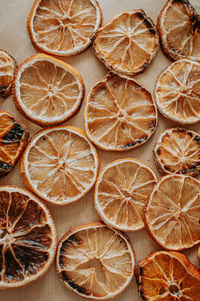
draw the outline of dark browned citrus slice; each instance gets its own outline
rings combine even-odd
[[[15,59],[6,52],[0,49],[0,95],[5,98],[11,94],[11,92],[13,77],[14,72],[17,65]]]
[[[46,273],[53,261],[56,247],[56,231],[54,222],[49,211],[43,203],[38,198],[28,191],[24,189],[12,186],[0,186],[0,289],[13,288],[25,285],[41,277],[45,273]]]
[[[6,112],[0,111],[0,176],[3,176],[10,172],[13,167],[24,149],[28,142],[29,136],[29,134],[26,127],[22,124],[17,121],[13,116]]]

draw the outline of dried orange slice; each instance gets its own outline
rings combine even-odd
[[[97,32],[93,43],[95,52],[99,60],[105,64],[107,68],[115,72],[133,76],[144,71],[151,63],[157,53],[159,46],[159,40],[155,25],[151,19],[147,16],[143,10],[133,10],[129,11],[125,11],[118,14],[112,18],[101,28]]]
[[[174,300],[178,301],[187,300],[195,301],[199,300],[200,292],[200,273],[198,269],[190,262],[186,256],[180,253],[176,252],[159,251],[153,253],[145,259],[139,262],[136,266],[135,272],[138,286],[139,295],[143,301],[152,301],[156,300],[163,301],[170,301]]]
[[[56,243],[57,239],[55,225],[50,213],[46,206],[35,196],[27,190],[12,186],[0,186],[0,289],[12,288],[26,285],[31,282],[39,278],[45,273],[47,272],[54,259],[56,248]]]
[[[181,250],[190,248],[200,243],[200,181],[197,180],[189,176],[177,175],[168,175],[161,179],[154,188],[152,193],[147,203],[144,216],[145,218],[145,225],[151,237],[161,246],[166,249],[173,250]]]
[[[52,0],[48,1],[44,0],[35,0],[34,4],[29,15],[27,25],[28,29],[33,45],[40,50],[54,55],[65,56],[73,55],[79,53],[85,49],[91,44],[91,40],[99,26],[100,28],[102,17],[101,10],[97,1],[95,0],[60,0],[56,1]]]
[[[199,81],[200,73],[200,63],[192,61],[187,59],[183,59],[172,64],[166,69],[161,74],[158,79],[156,83],[155,92],[156,100],[158,107],[160,111],[165,117],[182,124],[192,124],[196,123],[200,121],[200,79]]]
[[[32,139],[25,150],[21,163],[21,174],[26,186],[44,200],[57,205],[64,205],[76,201],[86,194],[94,185],[96,180],[99,163],[98,155],[94,147],[89,141],[82,130],[74,127],[66,126],[61,126],[44,129],[38,132]]]
[[[172,59],[177,60],[184,58],[189,58],[193,60],[200,60],[200,16],[197,12],[195,8],[190,4],[194,2],[186,0],[168,0],[162,10],[159,16],[157,26],[158,31],[160,36],[162,47],[165,53]]]
[[[58,274],[64,285],[82,297],[98,300],[103,300],[114,297],[119,294],[128,286],[132,279],[134,274],[135,256],[130,241],[126,235],[108,227],[100,223],[96,223],[92,224],[89,224],[70,229],[63,237],[58,244],[56,260],[56,265]]]
[[[198,175],[200,171],[200,135],[193,131],[181,128],[172,128],[165,131],[161,133],[154,148],[154,156],[156,165],[160,172],[167,174],[171,174],[175,173],[194,176]]]
[[[14,72],[17,65],[15,59],[6,52],[0,49],[0,95],[5,98],[11,94],[11,92],[13,77]]]
[[[146,142],[152,135],[156,129],[157,121],[157,110],[150,92],[149,92],[132,79],[112,74],[109,75],[92,87],[88,95],[85,110],[85,127],[88,138],[99,147],[105,150],[120,151],[124,151],[132,149]]]
[[[82,78],[79,72],[75,68],[60,60],[54,58],[45,54],[37,54],[28,59],[19,66],[15,74],[13,86],[13,93],[15,104],[21,113],[27,118],[33,122],[44,126],[62,123],[72,117],[78,110],[84,96],[84,86]]]
[[[3,176],[10,172],[14,166],[28,142],[29,136],[28,130],[27,129],[24,125],[20,123],[10,114],[6,112],[0,111],[0,176]]]
[[[150,195],[157,180],[157,178],[153,170],[147,165],[135,159],[120,159],[109,164],[102,170],[98,177],[95,188],[95,206],[98,213],[105,223],[117,229],[124,231],[136,231],[144,228],[143,218],[143,210],[146,202]]]

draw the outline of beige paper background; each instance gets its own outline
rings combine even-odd
[[[10,53],[20,63],[28,57],[36,53],[36,49],[32,45],[26,27],[26,23],[27,17],[34,0],[0,0],[0,47]],[[55,266],[53,265],[44,277],[26,287],[13,290],[0,291],[0,301],[13,301],[17,300],[24,301],[78,301],[83,299],[66,289],[62,284],[58,278],[55,271]],[[55,220],[58,234],[58,240],[71,226],[100,220],[93,206],[93,190],[76,203],[63,207],[48,206],[50,209]],[[103,24],[113,15],[123,10],[143,8],[148,16],[149,16],[156,22],[158,15],[166,0],[99,0],[103,15]],[[159,115],[159,125],[152,139],[142,146],[134,150],[125,153],[109,152],[102,151],[98,149],[101,163],[100,169],[108,163],[120,158],[126,158],[131,157],[139,159],[149,164],[156,170],[155,166],[152,159],[152,149],[156,138],[161,131],[169,127],[177,126],[175,123],[171,122]],[[107,71],[103,64],[101,64],[93,54],[91,48],[78,55],[65,59],[65,61],[71,64],[79,70],[83,77],[86,88],[86,95],[90,87],[105,76]],[[146,70],[143,74],[136,76],[136,80],[153,92],[155,81],[159,73],[170,64],[170,60],[165,57],[160,49],[159,52],[150,68]],[[151,252],[160,249],[158,245],[151,240],[144,229],[139,232],[128,234],[135,250],[137,261],[143,259]],[[0,110],[4,110],[9,112],[14,115],[17,119],[26,124],[32,135],[41,128],[29,122],[18,113],[12,101],[12,96],[5,100],[0,99]],[[113,300],[117,301],[135,301],[139,300],[135,280],[133,280],[129,287],[120,295]],[[11,184],[24,187],[23,183],[19,175],[19,162],[10,174],[5,177],[0,179],[0,185]],[[83,117],[83,111],[85,103],[85,98],[78,114],[66,123],[79,127],[84,128]],[[188,255],[192,262],[198,266],[197,253],[197,247],[190,250],[183,252]],[[200,124],[187,127],[199,131]]]

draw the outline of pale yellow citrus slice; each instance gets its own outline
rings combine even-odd
[[[186,256],[180,253],[176,252],[159,251],[153,253],[143,260],[139,262],[136,266],[135,272],[138,286],[138,290],[141,300],[146,301],[187,301],[185,300],[195,301],[199,300],[200,292],[200,273],[198,269],[190,262]]]
[[[33,45],[40,50],[54,55],[65,56],[73,55],[79,53],[85,49],[91,44],[93,36],[101,24],[102,17],[101,10],[97,1],[95,0],[35,0],[34,4],[29,15],[27,25],[28,29]]]
[[[95,206],[98,213],[105,223],[117,229],[124,231],[136,231],[144,228],[143,217],[143,211],[145,204],[151,193],[157,181],[157,178],[153,170],[147,165],[135,159],[120,159],[109,164],[102,170],[98,177],[95,188]]]
[[[79,72],[72,66],[62,61],[45,54],[36,54],[28,59],[19,66],[15,74],[13,86],[13,95],[15,104],[22,114],[33,122],[45,126],[63,123],[74,115],[78,110],[84,96],[84,86],[82,78]]]
[[[147,16],[143,10],[133,10],[129,11],[123,11],[112,18],[96,33],[93,45],[94,45],[95,55],[105,64],[107,68],[117,73],[123,73],[130,76],[133,76],[144,71],[151,63],[157,53],[159,46],[159,40],[155,25],[151,19]]]
[[[177,175],[169,175],[162,178],[155,186],[146,206],[144,217],[145,217],[145,225],[151,237],[161,246],[166,249],[173,250],[181,250],[190,248],[200,243],[200,181],[197,180],[189,176]]]
[[[14,288],[25,285],[39,278],[47,272],[54,259],[56,248],[57,238],[55,225],[50,213],[46,206],[35,195],[24,189],[12,186],[0,186],[0,289]]]
[[[92,224],[88,224],[70,229],[62,238],[59,243],[57,248],[56,265],[58,274],[63,283],[66,287],[79,295],[88,299],[103,300],[114,297],[119,294],[128,286],[132,279],[134,274],[135,258],[131,243],[126,235],[108,227],[106,225],[99,223]]]
[[[136,82],[129,78],[112,74],[109,75],[92,87],[87,97],[87,100],[85,108],[85,127],[88,138],[99,147],[104,150],[117,151],[124,151],[132,149],[146,142],[152,135],[156,129],[157,121],[157,110],[153,99],[150,93]]]
[[[192,61],[187,59],[183,59],[172,64],[166,69],[162,72],[158,79],[156,83],[155,90],[155,94],[157,105],[161,113],[166,117],[178,123],[185,124],[192,124],[196,123],[200,121],[200,63]]]
[[[52,127],[39,131],[32,139],[28,145],[23,155],[21,162],[21,174],[26,186],[44,200],[57,205],[64,205],[76,201],[86,194],[94,185],[96,180],[98,169],[99,161],[97,153],[94,147],[85,136],[84,132],[80,129],[68,126],[61,126],[57,127]]]
[[[28,142],[29,136],[28,130],[27,130],[26,126],[19,122],[10,114],[6,112],[0,111],[0,176],[3,176],[8,174],[12,169],[26,146]]]
[[[195,176],[199,174],[200,170],[200,135],[193,131],[181,128],[171,128],[173,129],[168,129],[161,133],[157,140],[156,144],[153,151],[156,165],[160,172],[166,174],[171,174],[175,173],[179,174]]]
[[[196,0],[189,1],[187,0],[167,0],[166,3],[161,12],[158,19],[157,28],[160,36],[162,47],[167,56],[175,60],[178,60],[184,58],[189,58],[193,60],[200,60],[200,14],[199,16],[200,10],[199,2],[196,6]],[[194,8],[192,5],[194,2]],[[198,10],[197,12],[196,7]]]
[[[17,64],[14,58],[6,52],[0,49],[0,95],[5,98],[11,94],[12,83],[13,79],[13,75],[16,68]]]

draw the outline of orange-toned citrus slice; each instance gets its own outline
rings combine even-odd
[[[148,18],[143,10],[133,10],[129,11],[123,11],[112,18],[96,33],[93,45],[96,54],[100,61],[104,63],[108,69],[118,73],[123,73],[130,76],[133,76],[144,71],[151,63],[157,53],[159,46],[159,40],[155,25],[149,17]]]
[[[114,297],[122,292],[129,284],[132,279],[134,274],[135,256],[130,241],[126,235],[108,227],[106,225],[99,223],[95,223],[93,224],[89,224],[70,229],[63,237],[58,244],[56,260],[56,265],[58,274],[65,286],[81,296],[89,299],[102,300]]]
[[[54,55],[65,56],[73,55],[79,53],[85,49],[91,44],[91,40],[101,24],[102,16],[98,2],[95,0],[48,0],[35,0],[34,4],[29,15],[27,25],[28,29],[33,45],[40,50]]]
[[[158,79],[156,83],[155,92],[156,100],[158,107],[160,111],[165,117],[170,119],[178,123],[185,124],[192,124],[196,123],[200,121],[200,63],[192,61],[187,59],[183,59],[172,64],[166,69],[162,72]]]
[[[10,172],[14,166],[28,142],[29,136],[28,130],[27,129],[24,125],[20,123],[10,114],[6,112],[0,111],[0,176],[3,176]]]
[[[109,164],[103,169],[98,177],[95,188],[95,206],[98,213],[105,223],[117,229],[124,231],[136,231],[144,228],[143,217],[143,211],[145,204],[151,193],[157,181],[157,178],[153,170],[147,165],[135,159],[120,159]]]
[[[178,60],[184,58],[189,58],[193,60],[200,60],[200,16],[195,8],[197,8],[191,5],[195,0],[190,1],[186,0],[168,0],[162,10],[159,16],[157,26],[158,31],[160,36],[162,47],[167,56],[175,60]]]
[[[24,189],[12,186],[0,186],[0,289],[13,288],[26,285],[31,282],[40,278],[43,274],[47,272],[54,259],[56,248],[57,235],[54,222],[48,209],[38,198],[28,191]]]
[[[5,98],[11,94],[11,92],[13,77],[14,72],[17,65],[15,59],[6,52],[0,49],[0,95]]]
[[[157,110],[151,95],[148,91],[132,79],[112,74],[109,75],[92,87],[88,95],[85,110],[85,127],[88,138],[99,147],[105,150],[118,151],[124,151],[132,149],[146,142],[152,135],[156,129],[157,121]]]
[[[146,301],[184,301],[188,300],[195,301],[199,300],[200,292],[200,271],[190,262],[186,256],[180,253],[176,252],[159,251],[153,253],[145,259],[139,262],[136,267],[135,272],[138,286],[138,290],[141,300]]]
[[[200,170],[200,134],[193,131],[181,128],[171,128],[173,129],[168,129],[161,133],[154,148],[154,156],[156,165],[160,172],[166,174],[171,174],[175,173],[179,174],[195,176],[199,174]]]
[[[64,122],[74,115],[80,107],[84,94],[84,86],[82,78],[79,72],[72,66],[62,61],[45,54],[36,54],[28,59],[19,66],[15,74],[13,86],[13,95],[15,104],[19,110],[25,117],[38,124],[44,126],[58,124]]]
[[[89,141],[82,130],[68,126],[60,126],[45,129],[38,132],[32,139],[25,150],[21,163],[21,174],[26,186],[44,200],[57,205],[64,205],[76,201],[86,194],[94,185],[96,180],[98,169],[99,161],[97,153],[94,147]]]
[[[151,237],[161,246],[166,249],[173,250],[181,250],[190,248],[200,243],[200,181],[197,180],[189,176],[177,175],[168,175],[161,179],[154,188],[152,193],[147,203],[144,216],[145,218],[145,225]]]

